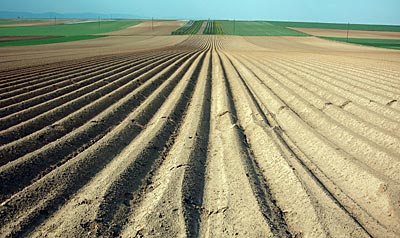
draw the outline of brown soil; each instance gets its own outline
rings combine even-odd
[[[346,44],[309,37],[174,36],[170,37],[112,38],[63,44],[63,48],[24,47],[25,55],[16,48],[6,48],[8,55],[4,58],[16,59],[21,68],[11,71],[8,63],[2,63],[0,70],[0,237],[341,237],[400,237],[400,57],[398,51]],[[35,60],[47,54],[63,62],[27,67]],[[68,62],[73,52],[75,60]],[[12,50],[19,54],[13,58]]]
[[[400,39],[400,32],[394,32],[374,31],[349,30],[349,38],[367,38],[388,39]],[[315,36],[336,37],[340,37],[344,38],[347,37],[347,30],[328,29],[308,28],[290,28],[292,29],[309,34]]]
[[[171,35],[169,34],[182,26],[187,22],[183,21],[168,21],[154,20],[153,22],[151,21],[144,21],[134,26],[129,27],[124,29],[108,33],[106,34],[108,35],[139,36],[148,36],[167,35]]]

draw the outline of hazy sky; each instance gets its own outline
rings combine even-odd
[[[255,19],[278,20],[307,21],[332,22],[369,23],[384,24],[396,24],[400,25],[400,0],[288,0],[175,0],[63,0],[0,0],[0,11],[23,11],[39,13],[44,12],[75,13],[105,13],[110,14],[115,13],[130,14],[139,16],[160,18],[203,19]]]

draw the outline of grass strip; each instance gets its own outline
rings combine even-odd
[[[5,27],[0,27],[0,36],[79,36],[95,34],[104,33],[119,30],[138,24],[141,21],[135,20],[114,20],[112,21],[100,21],[80,23],[70,24],[43,25],[37,26],[27,26]]]
[[[61,43],[75,41],[86,40],[100,38],[106,36],[98,36],[86,35],[82,35],[80,36],[70,36],[54,38],[37,39],[25,40],[18,40],[14,41],[0,42],[0,46],[22,46],[35,45],[48,44]]]
[[[377,47],[382,48],[395,49],[400,50],[400,39],[378,39],[358,38],[349,38],[347,41],[347,38],[329,37],[320,37],[322,38],[341,42],[345,42],[362,45]]]

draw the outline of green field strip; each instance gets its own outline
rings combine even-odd
[[[286,22],[270,21],[270,23],[276,25],[284,27],[305,28],[310,28],[329,29],[348,30],[346,29],[353,30],[374,31],[400,32],[400,26],[394,25],[379,25],[357,24],[349,24],[349,25],[345,23],[322,23],[300,22]]]
[[[183,26],[176,30],[170,33],[173,35],[190,35],[197,34],[202,25],[204,21],[196,21],[193,20],[189,21]]]
[[[36,45],[49,44],[62,43],[76,41],[87,40],[105,37],[106,36],[104,36],[82,35],[84,36],[70,36],[54,38],[39,39],[25,40],[18,40],[14,41],[0,42],[0,47],[3,46],[21,46]]]
[[[268,22],[262,21],[217,21],[217,23],[221,24],[222,30],[224,34],[229,35],[254,36],[308,36],[308,34],[293,30],[277,25]]]
[[[203,34],[210,35],[223,35],[224,33],[222,29],[221,22],[213,20],[209,20],[207,23],[206,27],[203,33]]]
[[[7,27],[0,27],[0,36],[78,36],[96,34],[109,32],[119,30],[138,24],[141,21],[135,20],[118,20],[114,21],[110,21],[90,22],[85,23],[65,24],[50,25],[38,26],[29,26]]]
[[[395,49],[400,50],[400,38],[399,40],[395,39],[377,39],[357,38],[352,38],[346,39],[348,38],[328,37],[322,37],[320,38],[327,39],[342,42],[346,42],[356,44],[370,46],[382,48]]]

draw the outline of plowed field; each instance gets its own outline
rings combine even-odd
[[[399,51],[337,43],[311,37],[269,37],[191,36],[186,39],[177,38],[176,44],[135,50],[89,58],[77,57],[72,61],[25,67],[22,51],[19,56],[21,68],[12,70],[7,59],[0,67],[0,237],[313,237],[400,237],[400,58]],[[26,48],[27,66],[32,64],[28,49],[36,51],[38,47]],[[108,38],[96,42],[110,42]]]

